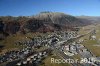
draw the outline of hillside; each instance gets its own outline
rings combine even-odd
[[[45,32],[43,33],[48,32],[50,32],[62,30],[74,30],[74,27],[87,25],[90,23],[87,23],[73,16],[62,13],[56,12],[42,12],[38,14],[33,16],[21,16],[17,17],[7,16],[1,16],[0,19],[0,38],[3,38],[7,36],[8,35],[19,33],[23,33],[24,34],[30,32]]]
[[[47,23],[51,23],[58,24],[66,26],[82,26],[83,24],[83,22],[80,22],[82,21],[73,16],[62,13],[56,12],[42,12],[34,16],[36,19],[40,19],[45,21]]]
[[[100,23],[100,16],[77,16],[78,19],[84,20],[91,23]]]

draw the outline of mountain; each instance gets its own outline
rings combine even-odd
[[[91,23],[100,23],[100,16],[77,16],[77,18],[83,20],[87,21]]]
[[[52,23],[61,25],[66,26],[82,26],[84,23],[80,20],[73,16],[62,13],[56,12],[42,12],[34,16],[34,18],[43,20],[47,23]]]
[[[42,12],[38,14],[33,16],[21,16],[17,17],[7,16],[1,16],[0,19],[0,37],[2,37],[2,34],[5,36],[13,34],[16,34],[18,32],[22,33],[25,34],[23,33],[34,32],[45,32],[43,33],[48,32],[58,31],[67,30],[74,30],[74,27],[85,26],[83,25],[87,25],[89,24],[85,22],[80,19],[77,18],[73,16],[62,13],[56,12]]]

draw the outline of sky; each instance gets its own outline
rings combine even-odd
[[[31,16],[39,13],[40,12],[46,11],[57,12],[62,12],[66,14],[69,14],[75,16],[79,16],[83,15],[88,16],[100,16],[100,0],[0,0],[0,16]]]

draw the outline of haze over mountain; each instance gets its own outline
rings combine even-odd
[[[95,23],[100,23],[100,16],[78,16],[76,17],[82,20],[87,20],[88,22]]]

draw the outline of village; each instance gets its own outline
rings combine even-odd
[[[85,60],[83,59],[80,60],[81,64],[85,66],[86,65],[96,65],[96,66],[100,65],[100,61],[99,63],[100,57],[95,57],[95,55],[82,44],[85,40],[83,39],[78,39],[82,36],[83,36],[85,35],[80,35],[76,32],[78,31],[66,31],[68,32],[64,31],[66,32],[56,32],[49,34],[47,35],[49,36],[44,36],[32,37],[34,38],[30,37],[25,37],[31,39],[29,40],[20,40],[19,42],[19,40],[15,42],[15,45],[22,46],[26,46],[24,47],[23,48],[23,49],[15,51],[10,51],[4,54],[0,55],[0,63],[5,63],[5,62],[7,63],[6,66],[21,66],[25,65],[23,66],[27,65],[25,66],[30,65],[30,66],[33,65],[38,66],[44,58],[45,58],[50,55],[50,54],[53,50],[60,49],[58,50],[59,54],[60,52],[67,56],[72,57],[75,55],[79,54],[80,56],[80,58],[85,58]],[[96,36],[95,35],[96,31],[94,30],[93,30],[87,34],[91,34],[89,38],[89,40],[96,40]],[[38,51],[35,50],[40,48],[43,47],[47,47],[46,48],[46,49],[44,48],[44,50]]]

